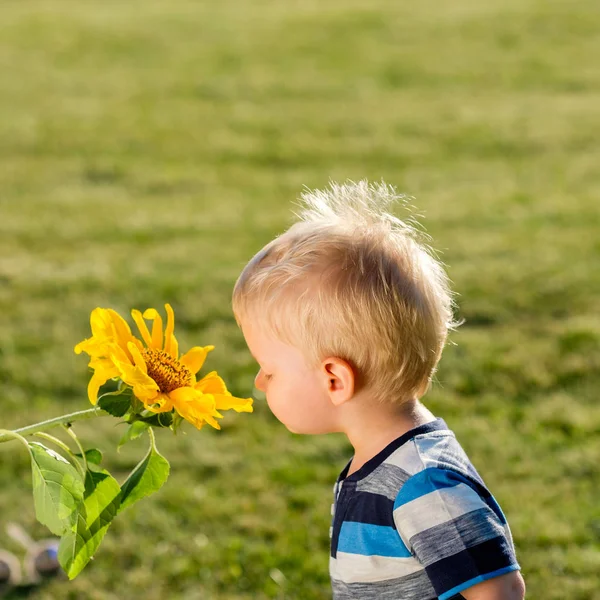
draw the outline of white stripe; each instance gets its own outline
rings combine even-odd
[[[411,440],[392,453],[384,462],[384,464],[390,464],[399,467],[405,471],[411,476],[425,469],[425,467],[413,440]]]
[[[370,556],[338,552],[336,558],[330,557],[330,574],[333,579],[340,580],[346,583],[371,582],[384,581],[410,575],[425,568],[413,557],[405,558]]]
[[[514,544],[510,528],[508,523],[507,523],[503,526],[505,533],[505,535],[508,540],[509,541],[511,546],[514,546]]]
[[[394,519],[399,532],[405,544],[410,548],[409,541],[414,535],[436,526],[445,523],[470,512],[487,506],[476,492],[466,484],[461,483],[449,488],[444,488],[431,492],[397,508],[394,512]]]
[[[420,454],[425,457],[428,462],[431,466],[436,466],[441,456],[445,455],[450,453],[450,445],[453,441],[455,446],[456,442],[454,436],[448,435],[451,433],[447,431],[445,432],[436,432],[427,436],[419,437],[418,435],[415,439],[415,444]]]

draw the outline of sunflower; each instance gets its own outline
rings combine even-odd
[[[214,346],[194,347],[180,357],[178,343],[174,335],[174,314],[171,306],[166,303],[167,323],[163,333],[163,319],[156,310],[151,308],[142,313],[132,309],[132,316],[140,332],[141,340],[135,337],[126,321],[115,310],[99,308],[93,310],[90,317],[92,336],[75,346],[75,353],[86,352],[90,357],[89,366],[95,371],[88,385],[88,398],[94,406],[97,402],[99,388],[110,379],[118,378],[131,388],[134,396],[140,400],[147,410],[156,413],[174,411],[199,429],[206,422],[215,428],[221,429],[216,419],[223,417],[219,411],[232,409],[238,412],[252,412],[252,400],[233,397],[215,370],[198,381],[195,376],[202,367],[209,352],[213,350]],[[152,321],[152,330],[148,329],[146,320]]]

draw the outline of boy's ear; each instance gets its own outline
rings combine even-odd
[[[355,388],[355,375],[354,370],[350,364],[346,361],[337,357],[328,357],[321,362],[321,371],[326,383],[326,389],[331,401],[334,406],[339,406],[353,397]]]

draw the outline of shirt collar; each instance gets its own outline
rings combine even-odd
[[[435,419],[435,420],[412,429],[403,434],[394,440],[372,458],[365,463],[362,467],[352,474],[346,477],[352,461],[351,459],[338,477],[338,482],[347,481],[357,481],[362,479],[371,473],[395,451],[416,436],[449,429],[445,421],[440,418]]]

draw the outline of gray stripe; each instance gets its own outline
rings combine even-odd
[[[425,453],[423,458],[431,462],[431,466],[435,466],[439,468],[447,468],[454,469],[465,474],[479,483],[483,484],[481,477],[472,464],[464,450],[456,439],[453,437],[447,439],[446,447],[444,448],[442,453],[435,456],[433,452]]]
[[[369,475],[357,483],[357,491],[368,492],[385,496],[390,500],[395,501],[399,491],[402,486],[411,476],[401,468],[387,463],[382,463],[378,468]]]
[[[505,529],[492,511],[486,508],[482,508],[468,513],[457,518],[431,528],[413,536],[410,541],[412,549],[422,564],[428,566],[440,560],[458,553],[468,548],[497,537],[505,537]]]
[[[404,577],[373,583],[355,583],[347,584],[332,578],[333,600],[436,600],[437,596],[425,571],[421,571]]]

